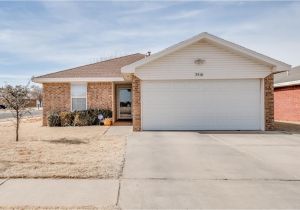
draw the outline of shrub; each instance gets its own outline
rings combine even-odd
[[[74,122],[74,112],[60,112],[59,114],[61,122],[61,126],[72,126]]]
[[[87,110],[89,118],[89,124],[92,125],[99,125],[100,121],[99,123],[98,115],[101,114],[102,114],[104,118],[111,118],[112,116],[112,111],[107,109],[91,109]]]
[[[95,109],[91,109],[87,110],[87,111],[89,118],[89,124],[91,125],[95,125],[99,124],[98,115],[99,115],[99,111]]]
[[[90,121],[89,116],[87,111],[76,111],[75,113],[74,122],[74,126],[86,126],[90,125]]]
[[[48,117],[48,124],[50,127],[57,126],[80,126],[99,125],[99,122],[100,124],[98,117],[99,114],[102,114],[104,118],[111,118],[112,116],[112,111],[108,109],[91,109],[82,111],[66,112],[55,112],[51,113]]]
[[[100,109],[100,113],[105,117],[103,118],[111,118],[112,116],[112,111],[108,109]]]
[[[61,122],[59,113],[57,112],[53,112],[49,114],[48,117],[48,125],[51,127],[61,126]]]

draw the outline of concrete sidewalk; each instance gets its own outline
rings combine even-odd
[[[99,208],[114,208],[116,205],[118,196],[119,182],[118,180],[101,179],[103,180],[84,179],[14,179],[9,180],[0,180],[0,207],[21,206],[59,207],[83,207],[85,206]]]
[[[122,181],[121,186],[120,201],[119,201],[121,209],[300,209],[300,182],[283,181],[273,180],[275,181],[252,180],[198,180],[173,179],[128,179]]]

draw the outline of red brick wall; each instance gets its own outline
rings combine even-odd
[[[43,86],[43,101],[44,105],[43,110],[43,125],[47,126],[47,118],[49,113],[55,111],[71,111],[71,83],[44,83]],[[87,88],[87,100],[88,108],[99,108],[112,109],[113,100],[112,99],[113,95],[113,91],[112,86],[114,85],[110,82],[99,82],[95,83],[88,83]]]
[[[96,108],[111,109],[112,111],[113,105],[113,83],[111,82],[96,82],[94,83],[88,83],[87,88],[87,104],[88,108]]]
[[[276,88],[274,93],[275,97],[275,120],[288,121],[300,121],[300,85],[296,86],[293,86]]]
[[[273,73],[265,78],[264,79],[264,87],[265,109],[265,130],[274,130],[274,95],[273,80],[274,78]]]
[[[47,124],[47,117],[50,112],[55,111],[70,111],[71,104],[70,87],[70,83],[44,83],[43,86],[43,125],[46,126]]]
[[[140,83],[140,79],[135,76],[133,76],[132,83],[132,107],[133,125],[133,131],[140,131],[141,129],[141,94]]]

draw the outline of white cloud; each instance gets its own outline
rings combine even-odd
[[[165,19],[170,20],[178,20],[191,18],[199,16],[199,15],[204,12],[201,10],[193,10],[189,11],[182,11],[178,13],[169,15],[170,16],[166,16]]]
[[[0,74],[0,78],[3,79],[27,79],[31,77],[30,75],[21,75],[7,74]]]
[[[11,29],[0,29],[0,52],[3,52],[19,56],[20,59],[44,62],[52,62],[64,65],[75,65],[87,63],[97,58],[136,52],[146,52],[151,46],[142,47],[144,38],[151,39],[170,36],[174,34],[180,34],[181,30],[176,28],[164,30],[163,25],[158,25],[154,24],[149,27],[145,26],[143,28],[133,27],[127,29],[123,27],[116,28],[110,26],[110,22],[106,23],[97,20],[97,18],[89,18],[84,15],[84,8],[75,3],[51,2],[43,2],[43,6],[46,8],[48,16],[56,19],[41,19],[30,27],[26,28],[20,26],[31,22],[33,17],[24,22],[19,20],[11,20]],[[151,4],[147,11],[151,11],[167,7],[158,4]],[[144,4],[138,11],[146,10],[148,4]],[[128,39],[132,39],[136,37],[140,37],[136,41],[128,42]],[[60,21],[56,22],[58,18]]]
[[[130,6],[126,8],[128,9],[119,13],[125,15],[134,15],[143,14],[151,12],[153,12],[165,9],[170,7],[176,5],[180,4],[180,2],[164,2],[160,1],[154,2],[156,1],[150,2],[139,2],[137,1],[133,2],[128,3],[126,4]]]

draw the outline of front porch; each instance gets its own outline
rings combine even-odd
[[[132,119],[130,120],[118,120],[114,122],[113,126],[132,126]]]

